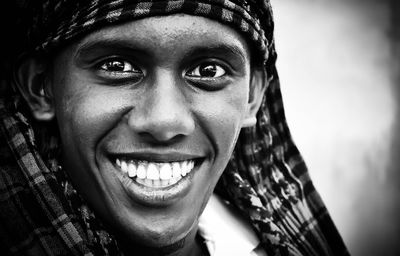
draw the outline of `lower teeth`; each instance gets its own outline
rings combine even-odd
[[[181,178],[173,178],[169,180],[158,180],[144,179],[136,178],[135,181],[140,184],[147,186],[156,187],[165,187],[171,185],[172,185],[178,182]]]

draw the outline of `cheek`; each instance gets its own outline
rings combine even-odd
[[[202,110],[202,122],[207,127],[205,128],[207,135],[211,137],[211,141],[215,143],[214,147],[218,150],[216,153],[219,151],[229,152],[233,149],[234,143],[240,131],[243,119],[246,115],[248,98],[248,92],[246,84],[235,85],[234,89],[219,92],[212,95],[205,100],[201,102],[201,106],[198,108]]]
[[[61,137],[65,150],[78,153],[81,155],[89,155],[93,156],[98,143],[113,126],[115,126],[123,112],[121,96],[116,94],[115,92],[106,88],[100,88],[97,86],[92,86],[86,85],[78,80],[70,80],[63,84],[64,88],[56,96],[56,114],[59,124]]]
[[[201,205],[201,210],[204,208],[210,195],[213,191],[215,186],[226,167],[230,158],[240,131],[242,122],[247,108],[248,96],[247,89],[243,90],[215,92],[196,104],[200,114],[198,114],[198,123],[201,128],[203,133],[207,138],[211,145],[209,158],[210,168],[209,172],[201,173],[203,179],[206,180],[205,184],[198,189],[197,194],[202,194],[206,190],[206,194]]]
[[[202,114],[199,114],[199,123],[202,127],[203,131],[212,145],[212,153],[210,156],[210,161],[211,167],[210,172],[206,172],[202,174],[204,179],[207,180],[206,189],[202,186],[197,193],[200,194],[207,191],[201,206],[201,210],[204,209],[209,197],[212,193],[230,158],[240,131],[241,129],[241,125],[247,109],[248,95],[247,89],[234,92],[230,91],[226,93],[216,94],[203,101],[198,104]]]
[[[92,146],[97,136],[102,136],[101,134],[115,118],[115,114],[118,110],[118,104],[121,100],[120,95],[116,95],[116,90],[111,90],[114,88],[97,85],[88,77],[87,73],[78,68],[71,62],[70,58],[64,56],[59,58],[54,65],[63,69],[55,69],[52,80],[54,92],[54,102],[56,110],[56,116],[58,120],[61,134],[65,142],[70,141],[74,141],[74,143],[84,142]],[[68,55],[68,51],[63,55]]]

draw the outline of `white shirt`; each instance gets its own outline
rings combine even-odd
[[[211,256],[268,256],[261,248],[257,248],[260,243],[258,238],[248,222],[241,216],[237,212],[237,210],[217,196],[213,194],[210,199],[203,213],[199,219],[199,233],[204,239],[209,252]]]

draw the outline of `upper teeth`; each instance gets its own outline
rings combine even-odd
[[[140,161],[120,159],[116,159],[116,163],[122,171],[132,178],[137,177],[136,181],[143,184],[148,185],[152,185],[161,186],[170,185],[178,181],[185,176],[193,169],[195,164],[194,160],[187,160],[178,162],[174,162],[164,163],[158,162]]]

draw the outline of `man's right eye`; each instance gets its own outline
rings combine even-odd
[[[144,72],[140,68],[129,61],[121,58],[111,58],[101,61],[97,66],[97,70],[99,71],[99,75],[105,78],[110,79],[117,79],[128,80],[132,79],[136,81],[133,82],[137,82],[144,77]]]
[[[111,72],[127,72],[142,73],[140,69],[129,62],[124,60],[115,59],[111,59],[104,62],[103,63],[100,67],[103,70]]]

